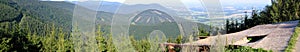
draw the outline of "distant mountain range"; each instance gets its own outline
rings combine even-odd
[[[96,5],[92,3],[86,2],[80,3],[83,7],[90,8],[90,9],[105,12],[113,14],[111,16],[114,14],[130,14],[132,15],[137,14],[148,9],[155,9],[169,13],[175,13],[177,12],[171,9],[172,8],[167,8],[158,4],[136,4],[132,5],[116,2],[114,2],[102,1],[98,3],[100,4],[99,8],[93,8],[91,7],[96,7]],[[237,18],[241,18],[243,15],[246,10],[248,12],[248,16],[251,12],[252,8],[256,9],[261,10],[264,8],[264,4],[256,4],[250,5],[244,4],[236,5],[224,4],[223,7],[224,12],[225,16],[223,17],[218,17],[222,20],[233,18],[235,19]],[[202,23],[206,23],[210,21],[220,21],[218,20],[210,20],[210,18],[208,18],[208,14],[205,12],[207,12],[205,8],[205,7],[200,8],[198,7],[192,7],[188,8],[193,15],[191,16],[194,16],[190,19],[188,20],[193,20],[195,22]],[[102,20],[106,21],[108,20],[105,20],[110,18],[104,18]],[[72,2],[70,3],[75,3],[76,5],[76,2]],[[219,23],[216,25],[220,25]],[[106,16],[108,15],[103,15]],[[100,17],[99,19],[101,19]]]
[[[80,2],[80,5],[87,8],[94,10],[107,12],[112,13],[125,14],[129,14],[138,13],[145,10],[150,9],[158,9],[164,11],[173,12],[173,10],[166,8],[158,4],[140,4],[130,5],[117,2],[112,2],[102,1],[98,4],[100,4],[100,7],[98,9],[94,8],[90,8],[92,7],[96,7],[98,6],[94,4],[96,3],[84,2]],[[72,2],[70,3],[78,4],[78,2]]]
[[[165,33],[166,36],[171,37],[177,37],[177,35],[181,34],[179,28],[180,28],[178,24],[174,19],[181,19],[178,21],[181,21],[180,25],[184,26],[185,25],[190,25],[189,23],[185,23],[190,21],[183,19],[178,16],[172,16],[174,15],[170,12],[171,10],[159,5],[160,4],[139,4],[135,5],[122,5],[120,6],[122,10],[119,10],[120,13],[115,13],[113,12],[117,10],[116,9],[106,10],[100,11],[102,10],[95,10],[97,13],[96,19],[96,23],[102,25],[101,27],[103,27],[103,31],[110,32],[111,24],[114,15],[117,16],[124,18],[128,18],[129,19],[121,19],[125,21],[130,19],[128,22],[137,23],[135,24],[130,24],[129,34],[132,35],[136,35],[136,37],[140,38],[143,36],[149,35],[153,30],[159,30]],[[72,28],[72,23],[74,8],[76,4],[68,2],[62,1],[64,2],[59,2],[45,1],[41,2],[36,0],[24,1],[25,0],[9,1],[4,1],[0,0],[0,5],[3,9],[17,9],[14,11],[21,11],[19,12],[11,12],[11,14],[17,14],[13,16],[8,16],[11,18],[7,18],[8,20],[16,18],[18,18],[18,20],[13,20],[16,21],[20,21],[19,24],[24,24],[28,23],[32,25],[37,25],[35,26],[28,27],[31,28],[36,29],[36,31],[40,31],[37,33],[44,33],[42,32],[47,30],[45,29],[41,30],[36,27],[41,27],[46,25],[49,24],[54,24],[65,29],[62,31],[71,32]],[[202,28],[210,29],[208,25],[203,25],[205,24],[191,22],[192,23],[197,25],[194,26],[204,27]],[[77,7],[82,7],[88,11],[94,11],[86,6],[79,6]],[[194,28],[192,27],[188,27],[186,28],[182,28],[183,30],[192,29]],[[21,20],[19,20],[18,16],[19,14],[23,14]],[[111,4],[111,8],[114,5],[118,5],[115,3],[111,3]],[[0,21],[7,22],[11,22],[9,21],[2,20]],[[7,11],[3,10],[3,13]],[[88,1],[86,5],[90,4],[88,3]],[[86,26],[81,24],[80,24],[82,26]],[[6,19],[4,18],[0,18],[1,19]],[[106,5],[110,5],[110,4],[106,4]],[[133,17],[132,19],[129,18]],[[129,15],[131,16],[127,17]],[[31,2],[33,3],[28,3]],[[192,32],[187,32],[190,33]]]

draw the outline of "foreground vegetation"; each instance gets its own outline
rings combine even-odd
[[[234,46],[230,45],[225,47],[225,52],[274,52],[271,50],[265,50],[261,48],[255,49],[250,47],[244,46]]]

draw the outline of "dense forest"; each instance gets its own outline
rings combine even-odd
[[[74,43],[84,43],[82,42],[77,42],[73,41],[72,37],[76,37],[70,32],[78,32],[76,31],[71,31],[72,24],[71,20],[72,16],[72,8],[75,5],[67,2],[41,2],[37,0],[0,0],[0,52],[11,52],[15,51],[20,52],[40,52],[38,51],[47,52],[80,52],[85,50],[81,49],[86,49],[85,51],[90,50],[96,50],[100,52],[117,52],[115,45],[113,45],[112,35],[106,31],[101,31],[107,27],[100,27],[101,24],[97,26],[96,34],[96,38],[97,44],[96,45],[98,49],[94,49],[78,47],[74,47]],[[244,23],[240,23],[233,21],[228,20],[226,27],[228,32],[235,32],[252,27],[256,25],[262,24],[273,23],[292,20],[299,20],[299,4],[300,6],[299,0],[273,0],[271,6],[266,6],[265,10],[259,11],[254,10],[254,11],[251,17],[245,17]],[[137,52],[150,52],[152,49],[150,45],[152,44],[147,39],[137,40],[131,38],[132,47],[133,46]],[[226,47],[226,51],[231,52],[241,51],[242,52],[247,52],[251,51],[255,52],[259,51],[260,52],[266,52],[266,50],[260,49],[255,49],[248,47],[231,48],[231,46]],[[178,43],[178,44],[186,42],[188,38],[184,38],[180,36],[176,38],[168,38],[167,42]],[[203,29],[199,28],[198,36],[208,36],[210,32],[208,32]],[[175,50],[180,51],[180,48]],[[61,8],[65,6],[67,8]],[[56,5],[61,4],[58,6]],[[153,49],[158,50],[160,49]],[[90,52],[96,52],[92,51]],[[75,29],[77,28],[72,28]],[[133,37],[135,36],[130,36]],[[121,52],[123,51],[118,51]]]

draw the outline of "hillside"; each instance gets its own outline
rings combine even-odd
[[[66,30],[69,29],[71,29],[71,23],[72,11],[65,10],[50,4],[52,2],[41,2],[37,0],[1,0],[0,2],[1,10],[0,8],[1,13],[1,17],[0,22],[12,22],[13,24],[28,25],[32,32],[36,31],[42,31],[46,29],[41,28],[46,24],[55,24],[55,26],[66,29],[64,32],[65,31],[69,31],[71,30]],[[25,28],[25,26],[21,26],[21,28]],[[65,4],[72,4],[70,3],[66,3],[65,1]],[[18,23],[13,23],[15,21]],[[41,33],[43,32],[39,32]]]
[[[15,20],[19,21],[19,20],[17,20],[17,18],[20,18],[19,14],[20,15],[20,12],[15,9],[13,7],[10,7],[10,6],[3,4],[0,3],[0,16],[2,17],[0,18],[0,24],[1,22],[9,21],[11,22]],[[21,17],[22,17],[22,16]]]
[[[187,21],[184,19],[182,19],[174,17],[167,13],[166,12],[155,9],[149,9],[141,12],[130,18],[131,22],[130,21],[129,34],[134,36],[136,39],[147,38],[153,31],[157,30],[162,31],[167,38],[175,38],[181,34],[180,29],[179,25],[177,24],[181,24],[179,22],[174,19],[176,19],[183,20],[181,21]],[[216,30],[217,28],[209,26],[204,24],[192,22],[189,23],[193,23],[197,24],[198,28],[202,30],[201,33],[207,32],[211,32],[214,36],[217,32]],[[202,33],[201,37],[203,35]],[[195,35],[198,36],[200,35]],[[187,22],[183,22],[185,23]],[[193,33],[195,33],[194,31]]]

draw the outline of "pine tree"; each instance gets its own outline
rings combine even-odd
[[[228,33],[230,28],[229,27],[229,21],[230,20],[226,19],[226,25],[225,23],[226,27],[225,25],[226,31],[226,33]]]
[[[107,40],[107,45],[105,46],[107,50],[107,52],[117,52],[117,50],[114,44],[113,43],[112,34],[109,34]]]
[[[108,49],[104,46],[107,44],[105,40],[104,36],[101,30],[101,29],[100,25],[98,28],[96,40],[97,40],[97,44],[99,49],[98,48],[99,52],[107,51],[105,50]]]

